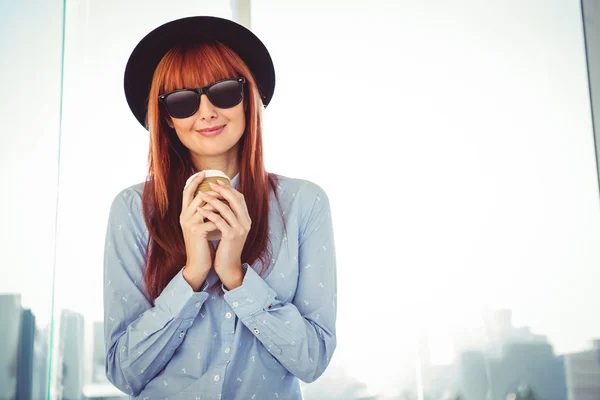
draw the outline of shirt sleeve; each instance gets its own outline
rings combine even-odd
[[[297,291],[291,303],[284,303],[278,299],[275,291],[248,264],[244,265],[246,272],[241,286],[229,291],[225,290],[225,299],[242,322],[278,361],[290,372],[306,383],[311,383],[320,377],[327,367],[336,347],[336,322],[337,300],[336,261],[333,230],[329,200],[325,192],[319,186],[303,230],[300,235],[299,252],[299,273]]]
[[[135,396],[163,369],[181,343],[208,296],[206,291],[195,292],[183,277],[181,269],[174,277],[156,299],[153,306],[145,296],[143,266],[146,245],[142,241],[143,226],[131,218],[132,213],[140,211],[141,198],[134,190],[126,189],[113,200],[110,211],[105,243],[104,259],[104,328],[106,359],[106,376],[111,383],[125,393]]]

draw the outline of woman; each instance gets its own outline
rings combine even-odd
[[[104,284],[106,375],[117,388],[137,399],[302,399],[299,380],[312,383],[326,370],[336,346],[336,261],[329,201],[323,189],[313,182],[267,173],[263,163],[261,110],[272,98],[275,81],[273,65],[267,49],[249,30],[233,22],[215,17],[191,17],[170,22],[149,33],[134,49],[125,71],[125,93],[135,117],[150,131],[149,174],[147,181],[122,190],[115,198],[110,209],[104,256]],[[216,184],[204,195],[193,196],[207,169],[221,170],[231,177],[231,186]],[[208,241],[208,233],[217,229],[223,233],[219,241]],[[200,172],[186,188],[187,177]]]

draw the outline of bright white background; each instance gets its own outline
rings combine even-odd
[[[339,293],[338,348],[332,361],[377,391],[414,368],[413,351],[418,336],[428,336],[434,362],[450,362],[460,346],[486,340],[480,334],[483,309],[512,308],[516,325],[529,325],[534,333],[547,335],[558,354],[586,349],[590,339],[600,336],[598,283],[600,278],[598,191],[579,2],[559,0],[485,2],[466,0],[397,1],[371,0],[367,2],[254,0],[252,4],[252,28],[272,52],[278,77],[274,99],[265,113],[265,144],[268,171],[314,181],[323,187],[330,197],[336,237]],[[68,309],[85,314],[87,330],[102,317],[102,259],[106,224],[111,201],[120,190],[145,179],[148,136],[128,110],[121,82],[127,57],[139,39],[155,27],[171,19],[196,14],[230,17],[229,1],[119,1],[86,1],[68,1],[55,293],[55,313]],[[3,240],[8,250],[0,284],[0,291],[22,292],[24,306],[50,311],[35,294],[48,289],[47,274],[33,280],[22,256],[37,257],[27,243],[20,243],[17,251]],[[20,224],[16,216],[31,213],[32,203],[18,204],[18,193],[28,190],[30,172],[17,172],[22,179],[10,181],[13,228]],[[26,110],[12,110],[12,125],[29,119]],[[55,215],[40,213],[39,225],[52,226]],[[31,160],[24,171],[44,170],[47,166]],[[55,154],[56,148],[47,143],[47,153]]]

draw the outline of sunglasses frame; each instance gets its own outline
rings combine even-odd
[[[224,82],[231,81],[235,81],[241,84],[241,92],[240,101],[233,105],[227,108],[233,108],[239,104],[243,100],[244,96],[244,85],[246,81],[245,77],[237,77],[235,78],[230,78],[217,81],[210,84],[204,87],[200,88],[187,88],[175,90],[158,96],[159,103],[161,103],[172,118],[180,119],[187,118],[195,114],[199,108],[202,94],[206,94],[208,98],[212,103],[208,90],[215,85]],[[166,102],[167,97],[172,94],[187,91],[195,92],[198,97],[198,102],[196,108],[189,115],[182,117],[174,117],[170,112]],[[215,105],[217,108],[226,109],[226,108],[220,107]]]

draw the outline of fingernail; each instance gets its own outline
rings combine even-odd
[[[221,185],[224,185],[224,182],[218,179],[217,178],[217,182]]]
[[[212,187],[217,187],[217,185],[213,184],[215,183],[209,182],[209,185]]]

